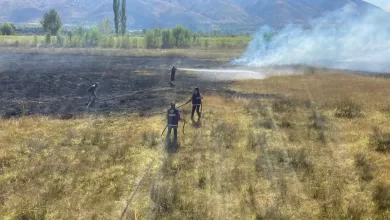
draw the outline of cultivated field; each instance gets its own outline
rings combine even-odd
[[[168,84],[170,65],[175,64],[180,68],[209,68],[232,67],[225,62],[214,59],[187,58],[174,56],[144,57],[72,55],[2,53],[0,61],[1,105],[0,138],[0,218],[5,219],[118,219],[132,193],[136,192],[125,213],[125,219],[390,219],[390,106],[387,102],[390,91],[390,80],[328,70],[311,69],[298,75],[272,77],[261,80],[220,80],[191,72],[178,71],[176,86],[171,88]],[[166,122],[164,113],[172,99],[183,104],[189,97],[194,86],[199,86],[205,97],[201,121],[190,121],[190,105],[180,108],[188,125],[179,128],[179,148],[173,152],[160,136]],[[87,111],[85,90],[96,81],[100,82],[97,103]],[[144,174],[144,181],[137,187]],[[150,164],[151,170],[145,172]]]

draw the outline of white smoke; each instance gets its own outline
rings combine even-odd
[[[320,18],[313,20],[310,24],[308,29],[297,25],[290,25],[281,30],[276,32],[268,27],[263,27],[258,31],[249,45],[247,50],[242,57],[233,62],[255,67],[260,67],[278,65],[291,65],[298,64],[363,71],[376,72],[390,72],[390,23],[389,14],[379,10],[366,12],[364,15],[360,14],[354,5],[350,4],[337,11],[329,13]],[[269,37],[269,33],[274,33],[274,36]]]
[[[382,8],[384,10],[390,12],[390,2],[387,0],[363,0],[365,1],[375,5]]]

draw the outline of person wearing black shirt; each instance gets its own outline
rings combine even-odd
[[[171,102],[171,106],[170,109],[167,110],[167,120],[168,124],[167,125],[168,129],[167,138],[170,140],[172,128],[174,132],[174,140],[177,141],[177,134],[178,124],[180,120],[183,120],[180,115],[180,113],[178,109],[176,109],[175,104],[175,102]]]
[[[173,66],[171,70],[171,79],[170,83],[171,85],[173,81],[174,82],[175,81],[175,77],[176,71],[177,70],[175,66]]]
[[[202,104],[203,95],[200,93],[199,88],[195,88],[193,92],[192,96],[186,103],[192,102],[192,109],[191,118],[193,121],[194,114],[196,110],[199,120],[201,117],[201,115],[200,108]]]

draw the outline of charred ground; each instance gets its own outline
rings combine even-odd
[[[65,117],[72,117],[90,112],[105,114],[127,112],[147,113],[166,108],[171,100],[181,101],[188,97],[193,87],[200,86],[206,90],[215,91],[215,87],[223,87],[227,82],[217,81],[203,78],[190,74],[184,74],[179,70],[177,74],[177,80],[175,88],[168,85],[171,65],[176,65],[182,67],[211,68],[226,65],[219,61],[189,58],[171,57],[115,57],[60,54],[54,55],[50,54],[32,54],[2,53],[0,57],[0,93],[2,97],[0,101],[0,113],[3,118],[15,117],[27,115],[43,115]],[[88,101],[87,88],[95,82],[100,82],[97,101],[88,111],[87,107]]]

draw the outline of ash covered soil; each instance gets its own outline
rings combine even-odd
[[[28,115],[45,115],[63,118],[72,117],[88,113],[99,113],[108,114],[124,112],[146,114],[168,108],[171,100],[183,101],[189,98],[194,87],[199,86],[203,92],[214,91],[218,88],[223,88],[229,81],[216,81],[206,77],[200,77],[195,74],[185,74],[179,69],[176,74],[176,82],[174,87],[169,86],[170,70],[173,64],[179,68],[183,67],[200,68],[213,68],[220,67],[227,64],[219,61],[193,58],[167,57],[116,57],[61,54],[57,55],[49,54],[28,54],[2,53],[0,57],[0,113],[3,118],[17,117]],[[87,90],[95,81],[100,83],[97,93],[96,103],[87,110],[88,98]]]

